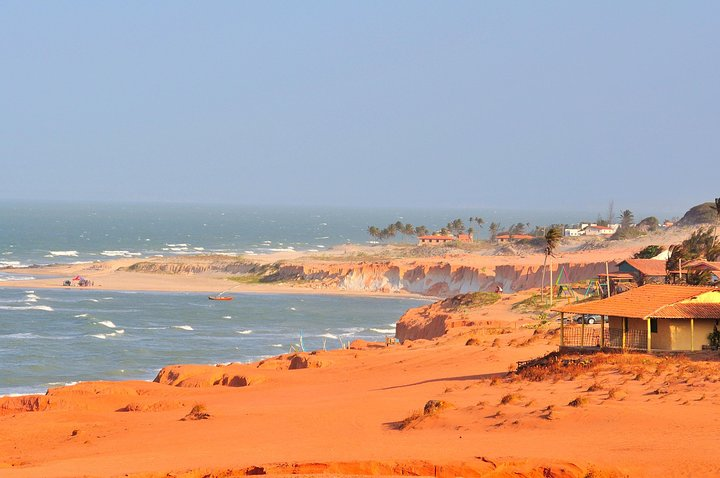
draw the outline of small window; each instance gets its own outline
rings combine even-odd
[[[650,329],[651,333],[657,333],[658,331],[658,326],[657,319],[650,319]]]

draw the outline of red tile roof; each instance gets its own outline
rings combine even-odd
[[[518,240],[527,239],[533,239],[535,236],[523,234],[515,234],[511,235],[505,234],[501,234],[503,235],[498,235],[497,234],[496,239],[514,239]]]
[[[594,314],[644,319],[649,317],[653,317],[663,308],[714,290],[720,294],[720,289],[712,287],[699,287],[679,285],[649,284],[602,300],[575,304],[570,304],[552,309],[555,311],[576,314]]]
[[[655,259],[627,259],[617,266],[621,266],[623,262],[626,263],[646,276],[666,276],[666,261]]]
[[[691,319],[692,318],[720,319],[720,304],[716,303],[680,303],[666,306],[660,309],[653,314],[653,318]]]
[[[703,260],[696,260],[686,263],[688,264],[683,264],[683,269],[699,270],[704,271],[706,270],[711,271],[720,271],[720,262],[716,262]]]
[[[626,273],[615,272],[613,273],[606,274],[604,273],[598,274],[598,277],[603,278],[609,276],[610,279],[634,279],[634,275],[633,277],[632,274]]]

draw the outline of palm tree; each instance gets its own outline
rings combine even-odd
[[[378,227],[374,226],[370,226],[367,231],[370,236],[375,238],[379,238],[380,234],[380,231]]]
[[[554,257],[554,250],[558,245],[562,236],[561,229],[554,227],[552,227],[546,231],[545,238],[546,245],[545,250],[545,255],[543,267],[541,290],[541,299],[544,303],[544,286],[545,270],[548,257]],[[550,305],[552,306],[553,287],[552,282],[552,258],[550,261],[550,292],[549,297]]]
[[[714,203],[715,201],[715,205],[714,208],[716,212],[716,221],[715,234],[717,235],[718,222],[719,224],[720,222],[720,198],[715,198]]]
[[[631,225],[633,223],[634,217],[633,213],[629,210],[626,210],[622,212],[623,213],[619,216],[621,223],[621,228],[624,229],[628,229]]]
[[[407,236],[411,236],[415,235],[415,227],[410,223],[408,223],[403,226],[402,234]]]
[[[489,226],[490,238],[490,242],[495,242],[497,233],[499,229],[500,225],[499,223],[491,222]]]
[[[423,225],[415,227],[415,235],[417,236],[421,236],[428,235],[428,230],[426,226]]]

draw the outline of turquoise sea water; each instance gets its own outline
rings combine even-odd
[[[0,289],[0,395],[9,394],[44,393],[47,388],[77,381],[138,379],[152,380],[162,366],[177,363],[207,363],[248,362],[286,352],[302,344],[306,350],[335,349],[353,339],[380,340],[395,333],[394,323],[408,308],[421,305],[427,301],[404,298],[373,298],[305,295],[235,294],[235,300],[226,302],[208,301],[207,295],[191,293],[143,293],[83,290],[78,288],[53,290]]]
[[[439,229],[458,216],[468,225],[468,217],[482,216],[488,225],[492,220],[508,226],[518,222],[542,225],[563,222],[573,222],[592,215],[579,213],[542,213],[530,211],[508,211],[456,209],[451,210],[299,208],[191,205],[127,205],[0,203],[0,271],[3,266],[24,266],[104,260],[116,257],[164,256],[209,253],[253,255],[281,250],[320,251],[329,247],[349,243],[367,243],[372,239],[366,232],[369,225],[383,227],[397,221]],[[487,235],[487,227],[480,229],[475,225],[478,236]],[[413,238],[399,236],[396,240],[412,242]]]

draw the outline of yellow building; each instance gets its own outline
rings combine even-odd
[[[698,287],[681,285],[649,284],[602,300],[561,306],[552,309],[561,313],[561,347],[578,346],[598,346],[605,348],[640,349],[650,351],[689,351],[700,350],[703,345],[709,345],[708,336],[720,321],[720,289],[712,287]],[[565,314],[588,314],[601,316],[601,323],[598,340],[594,344],[587,340],[588,335],[584,324],[570,328],[565,325]],[[576,333],[569,334],[569,329]]]

